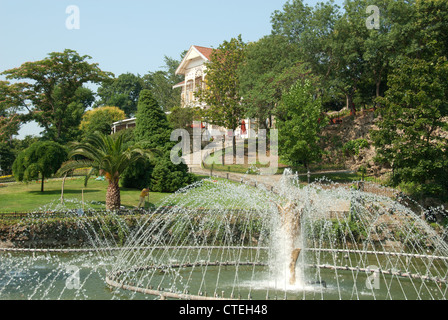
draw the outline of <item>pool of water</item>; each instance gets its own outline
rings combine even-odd
[[[213,249],[200,252],[196,250],[177,250],[177,254],[158,261],[159,264],[168,262],[176,266],[162,270],[150,269],[130,272],[125,278],[126,282],[139,287],[158,289],[162,291],[184,293],[214,297],[249,299],[325,300],[330,299],[396,299],[446,299],[447,284],[422,280],[355,270],[335,270],[315,267],[317,254],[306,253],[297,265],[298,279],[294,285],[290,285],[280,270],[275,270],[267,263],[263,265],[237,264],[222,266],[212,265],[223,256],[223,250]],[[110,287],[105,283],[106,274],[112,270],[117,270],[117,261],[120,261],[120,252],[95,252],[69,253],[0,253],[0,299],[29,300],[101,300],[156,299],[160,297]],[[376,255],[362,257],[358,254],[347,254],[319,253],[319,265],[337,264],[363,267],[378,264],[394,269],[406,268],[399,259]],[[269,253],[259,250],[237,250],[241,261],[267,261]],[[420,269],[431,275],[431,267],[422,259],[406,259],[408,270],[412,269],[416,274]],[[210,265],[184,266],[189,257],[198,261],[210,261]],[[136,252],[135,256],[152,254],[160,259],[160,250],[150,252]],[[227,257],[235,257],[237,252],[232,252]],[[184,259],[180,261],[175,257]]]

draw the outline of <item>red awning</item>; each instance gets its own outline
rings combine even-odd
[[[199,124],[194,124],[194,122],[191,126],[191,128],[199,128],[199,127],[203,129],[205,128],[205,125],[201,122],[200,126]]]

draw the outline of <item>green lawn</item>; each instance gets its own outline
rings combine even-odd
[[[354,181],[361,181],[362,179],[362,174],[355,172],[337,172],[333,173],[329,172],[331,173],[323,173],[313,174],[312,172],[310,176],[311,182],[320,180],[321,179],[325,177],[326,178],[333,182],[342,183],[350,183]],[[374,181],[374,178],[368,176],[364,176],[364,180],[367,181]],[[306,175],[302,174],[301,178],[303,179],[301,180],[306,180]]]
[[[0,184],[0,212],[28,212],[37,210],[51,203],[60,203],[62,180],[48,180],[45,184],[45,189],[44,193],[40,193],[40,182],[20,183],[6,183]],[[84,202],[90,207],[94,209],[105,209],[105,199],[108,183],[107,181],[98,181],[91,179],[86,187],[84,187],[84,177],[79,178],[68,178],[65,183],[64,190],[64,199],[67,200],[66,205],[70,208],[70,200],[74,200],[80,202],[82,198],[82,191],[84,188]],[[121,188],[121,197],[122,205],[129,208],[135,207],[139,200],[140,190]],[[149,200],[146,204],[147,209],[151,205],[157,205],[170,194],[158,193],[150,193]]]

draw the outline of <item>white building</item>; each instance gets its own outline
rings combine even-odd
[[[182,88],[181,93],[181,107],[194,107],[207,108],[207,105],[199,101],[195,94],[199,88],[206,89],[206,62],[210,61],[210,57],[214,49],[206,47],[192,45],[176,70],[176,75],[185,75],[185,80],[173,86],[173,88]],[[241,119],[240,125],[235,131],[236,138],[248,138],[255,134],[256,126],[255,120],[251,119]],[[213,137],[221,137],[229,132],[227,129],[219,126],[209,124],[204,122],[201,126],[202,128],[202,138],[205,142]],[[135,118],[115,122],[112,125],[112,133],[128,128],[135,127]]]
[[[131,118],[129,119],[121,120],[113,123],[112,126],[112,133],[115,133],[119,131],[135,127],[136,125],[136,118]]]
[[[200,102],[198,98],[194,95],[200,88],[206,90],[206,73],[207,69],[206,64],[210,59],[210,57],[214,49],[206,47],[192,45],[176,70],[176,75],[184,75],[186,79],[172,87],[174,88],[182,88],[181,95],[181,107],[194,107],[207,108],[206,104]],[[236,137],[246,138],[250,137],[250,131],[251,129],[255,131],[255,121],[252,119],[242,119],[240,124],[235,133]],[[204,123],[202,135],[206,139],[216,136],[221,136],[227,133],[227,129],[219,126]]]

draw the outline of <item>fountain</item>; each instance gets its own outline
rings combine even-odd
[[[358,190],[351,190],[334,183],[319,182],[300,187],[298,176],[287,171],[273,191],[259,182],[255,188],[246,183],[207,179],[186,187],[167,199],[158,209],[140,216],[129,226],[129,215],[108,214],[104,215],[76,217],[76,221],[88,236],[89,247],[77,249],[17,250],[0,248],[0,298],[63,299],[191,299],[195,300],[248,299],[445,299],[447,294],[448,268],[448,248],[443,235],[439,233],[406,205],[389,197]]]

